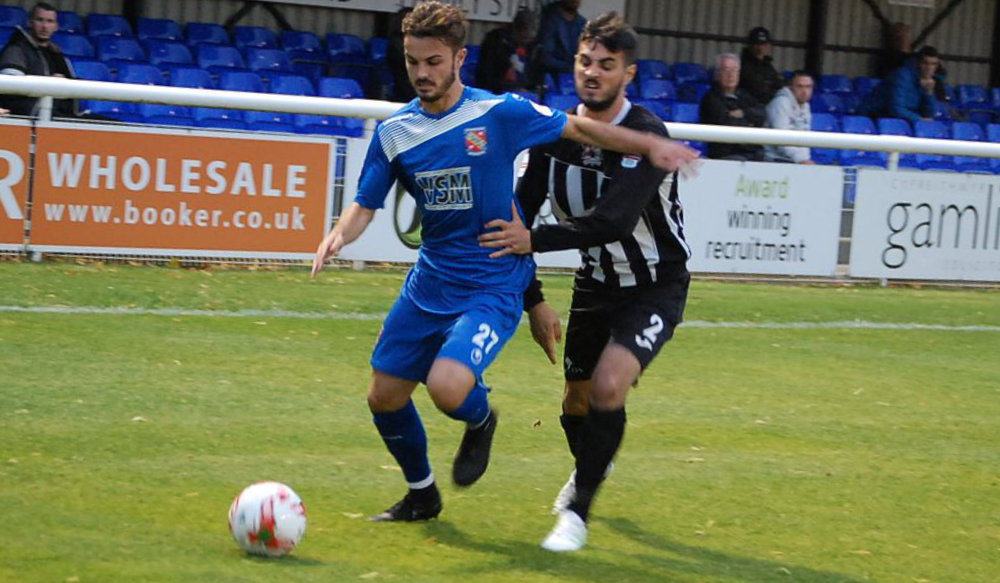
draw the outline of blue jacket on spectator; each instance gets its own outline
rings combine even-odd
[[[887,77],[884,83],[880,84],[872,94],[870,112],[879,115],[904,119],[912,123],[924,118],[933,118],[937,109],[937,102],[934,96],[925,91],[921,86],[917,58],[911,58]]]
[[[543,13],[537,37],[541,44],[545,68],[548,73],[572,73],[580,36],[586,23],[586,19],[578,13],[572,20],[566,20],[559,9],[560,4],[556,2],[548,5]]]

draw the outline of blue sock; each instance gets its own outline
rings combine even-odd
[[[464,421],[473,427],[480,425],[485,422],[489,415],[490,409],[488,398],[488,388],[480,381],[474,386],[460,406],[456,410],[445,413],[450,417],[457,420]]]
[[[427,454],[427,440],[425,431],[414,403],[411,399],[405,407],[397,411],[373,413],[373,421],[388,449],[400,466],[411,489],[425,488],[435,483]]]

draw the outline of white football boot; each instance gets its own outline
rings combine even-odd
[[[575,484],[576,470],[574,470],[567,481],[557,495],[553,503],[552,510],[552,515],[559,515],[562,511],[566,510],[569,504],[575,495]],[[604,476],[605,480],[611,474],[614,468],[614,464],[612,461],[607,467]]]
[[[585,545],[588,532],[587,524],[574,512],[569,510],[565,510],[560,513],[555,526],[541,544],[541,548],[554,552],[567,552],[580,550]]]

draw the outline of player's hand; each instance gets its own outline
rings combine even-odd
[[[325,262],[328,258],[336,256],[344,245],[342,234],[334,228],[323,240],[318,247],[314,259],[311,272],[311,277],[315,277],[324,266]]]
[[[512,201],[512,220],[495,219],[484,226],[488,229],[497,229],[479,236],[480,247],[495,248],[501,249],[490,254],[489,258],[496,258],[513,253],[520,254],[528,254],[532,253],[530,230],[526,228],[521,220],[515,203]]]
[[[557,313],[547,302],[543,301],[529,310],[529,319],[531,332],[535,341],[545,352],[552,364],[557,364],[556,346],[562,339],[561,324]]]
[[[667,139],[659,138],[651,148],[648,157],[651,163],[658,167],[672,172],[677,170],[683,177],[690,178],[697,175],[697,170],[700,165],[700,152],[680,142]]]

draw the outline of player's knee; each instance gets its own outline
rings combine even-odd
[[[459,379],[449,378],[445,378],[430,376],[427,381],[428,394],[436,406],[443,412],[450,412],[457,409],[461,406],[472,387],[468,384]]]
[[[617,408],[624,405],[627,392],[634,380],[632,376],[620,371],[604,369],[595,371],[589,400],[592,405],[601,409],[608,409]]]
[[[396,392],[383,391],[379,390],[375,387],[371,387],[367,395],[367,401],[370,412],[388,412],[398,410],[405,406],[409,398],[409,394],[399,394]]]

